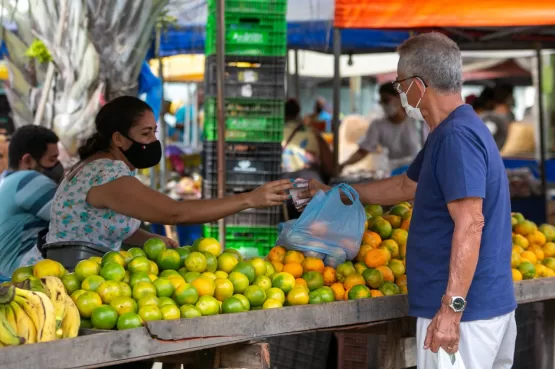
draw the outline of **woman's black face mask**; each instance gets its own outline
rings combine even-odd
[[[160,162],[162,155],[161,142],[157,140],[147,144],[144,144],[136,141],[124,134],[121,134],[125,137],[131,141],[132,145],[126,150],[120,149],[127,159],[135,168],[139,169],[143,169],[150,168],[154,166]]]

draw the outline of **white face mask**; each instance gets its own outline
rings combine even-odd
[[[418,106],[422,98],[422,97],[417,101],[416,107],[412,107],[408,102],[408,99],[407,94],[414,82],[413,80],[409,86],[409,87],[406,92],[401,92],[400,95],[401,104],[404,109],[408,117],[412,118],[412,119],[424,121],[424,119],[420,110]]]

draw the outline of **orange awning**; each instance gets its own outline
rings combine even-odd
[[[404,29],[446,27],[487,27],[536,26],[555,25],[555,0],[461,0],[457,1],[449,0],[442,1],[434,0],[336,0],[334,24],[337,28],[382,29]]]

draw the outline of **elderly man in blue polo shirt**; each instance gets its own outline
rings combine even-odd
[[[512,367],[516,334],[514,313],[516,306],[511,270],[511,210],[507,175],[496,144],[487,127],[461,97],[462,79],[462,61],[459,47],[451,40],[440,33],[427,33],[411,38],[399,47],[398,75],[395,85],[408,116],[414,119],[426,121],[431,131],[424,146],[405,174],[380,181],[355,186],[363,203],[387,205],[414,199],[414,208],[409,233],[406,262],[408,286],[409,313],[417,318],[417,360],[419,369],[433,369],[438,367],[438,351],[443,350],[449,354],[459,352],[466,367],[474,369],[508,369]],[[326,186],[312,180],[305,197],[309,197],[319,190],[328,190]]]

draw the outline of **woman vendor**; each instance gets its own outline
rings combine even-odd
[[[133,175],[135,170],[154,167],[162,158],[161,145],[155,136],[156,121],[150,107],[140,99],[129,96],[122,96],[107,103],[100,110],[95,119],[96,132],[79,150],[81,162],[68,172],[58,189],[52,203],[50,227],[46,239],[47,243],[66,241],[85,241],[119,251],[123,241],[127,244],[142,246],[147,239],[156,236],[139,228],[141,221],[163,224],[195,224],[211,222],[249,208],[261,208],[280,205],[290,197],[283,192],[293,187],[291,181],[287,179],[268,183],[253,191],[221,199],[177,201],[144,185]],[[166,238],[161,237],[169,247],[178,247],[177,242]],[[33,264],[36,260],[28,258],[25,265]],[[41,258],[38,248],[34,257]]]

